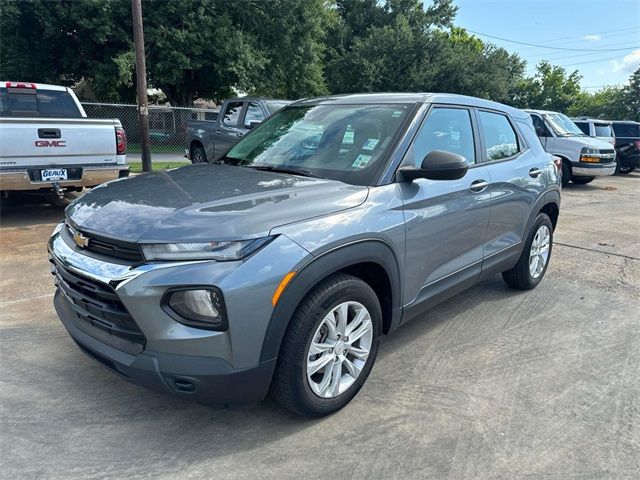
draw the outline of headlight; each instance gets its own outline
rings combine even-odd
[[[587,147],[583,147],[581,151],[581,154],[586,155],[595,155],[599,154],[599,150],[595,148]]]
[[[224,261],[239,260],[249,255],[257,250],[271,241],[275,237],[264,237],[259,239],[245,240],[240,241],[218,242],[214,241],[208,242],[175,243],[159,244],[141,244],[144,255],[147,260],[209,260]]]
[[[178,315],[172,315],[177,321],[188,326],[212,330],[222,331],[227,329],[228,325],[223,297],[221,291],[215,287],[201,287],[201,288],[178,290],[174,290],[167,293],[164,298],[163,307],[169,314],[173,313]]]

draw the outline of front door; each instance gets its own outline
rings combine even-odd
[[[474,138],[474,130],[470,109],[447,106],[434,106],[429,113],[402,164],[414,164],[419,167],[426,154],[433,150],[449,151],[463,156],[468,160],[470,167],[467,174],[460,180],[438,180],[418,179],[413,182],[399,184],[403,203],[406,226],[406,247],[404,305],[421,304],[456,285],[463,286],[471,284],[480,274],[483,255],[483,246],[490,213],[490,199],[488,168],[476,162],[478,152]]]
[[[242,110],[243,106],[243,102],[239,101],[237,102],[229,102],[221,113],[222,117],[216,127],[214,138],[214,155],[216,159],[223,155],[237,142],[238,134],[242,132],[242,125],[239,125]]]

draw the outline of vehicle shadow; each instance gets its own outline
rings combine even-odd
[[[67,392],[67,401],[55,408],[62,409],[53,415],[75,424],[103,422],[95,417],[95,411],[108,412],[104,421],[111,424],[110,429],[125,429],[129,438],[136,439],[135,447],[127,439],[115,444],[112,438],[106,442],[110,445],[110,456],[125,455],[137,451],[173,457],[179,455],[180,464],[193,467],[211,460],[259,448],[272,443],[277,443],[304,430],[319,432],[329,429],[340,432],[357,417],[359,431],[374,431],[380,428],[380,418],[362,414],[373,404],[386,402],[385,395],[357,397],[351,405],[331,416],[320,419],[304,419],[287,411],[269,397],[255,407],[242,411],[218,410],[173,397],[153,392],[131,384],[102,368],[76,350],[69,338],[62,337],[72,350],[58,368],[70,371],[56,373],[57,388]],[[427,312],[423,317],[407,323],[392,335],[383,338],[377,364],[378,368],[394,370],[398,364],[385,366],[386,357],[399,357],[409,341],[420,343],[423,338],[426,348],[435,328],[460,328],[467,321],[482,321],[466,314],[471,307],[487,300],[499,302],[503,298],[524,295],[507,288],[498,277],[488,280]],[[157,468],[157,473],[168,474],[171,466],[165,463],[156,466],[146,465],[146,474],[154,474],[148,470]],[[88,459],[98,438],[87,438],[83,449]],[[406,371],[402,377],[408,383],[414,381],[410,372]],[[68,400],[69,392],[73,392],[74,400]],[[388,378],[382,371],[381,378]]]
[[[63,199],[58,198],[55,194],[51,193],[19,192],[10,192],[9,196],[0,198],[0,226],[4,228],[27,227],[36,225],[57,223],[63,219],[65,207],[79,195],[76,193],[67,193]]]

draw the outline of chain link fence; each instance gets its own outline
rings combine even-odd
[[[149,105],[149,119],[151,154],[152,161],[168,161],[172,162],[189,161],[184,157],[187,144],[185,128],[186,121],[191,119],[206,120],[213,120],[218,110],[214,109],[161,106],[155,106]],[[127,151],[127,158],[129,162],[141,162],[141,131],[137,109],[137,105],[127,104],[89,103],[82,102],[82,105],[88,117],[93,118],[119,119],[126,133],[128,142]]]

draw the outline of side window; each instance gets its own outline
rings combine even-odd
[[[414,163],[418,168],[427,154],[434,150],[441,150],[451,152],[463,156],[471,164],[475,163],[475,154],[474,141],[470,113],[467,109],[435,107],[423,124],[413,144]]]
[[[227,106],[224,113],[223,118],[223,125],[230,126],[234,127],[238,125],[239,116],[243,106],[242,102],[230,102]]]
[[[531,117],[534,128],[537,136],[540,137],[546,137],[550,136],[546,127],[543,120],[537,115],[532,114]]]
[[[491,161],[511,157],[519,152],[517,136],[512,126],[505,115],[483,111],[479,111],[480,125],[480,130],[484,140],[486,151],[487,160]]]
[[[245,128],[249,128],[252,121],[258,121],[262,122],[265,118],[265,116],[260,106],[256,103],[251,102],[248,105],[245,115],[244,124]]]
[[[589,123],[583,122],[574,122],[582,132],[586,135],[590,135],[589,130]]]

